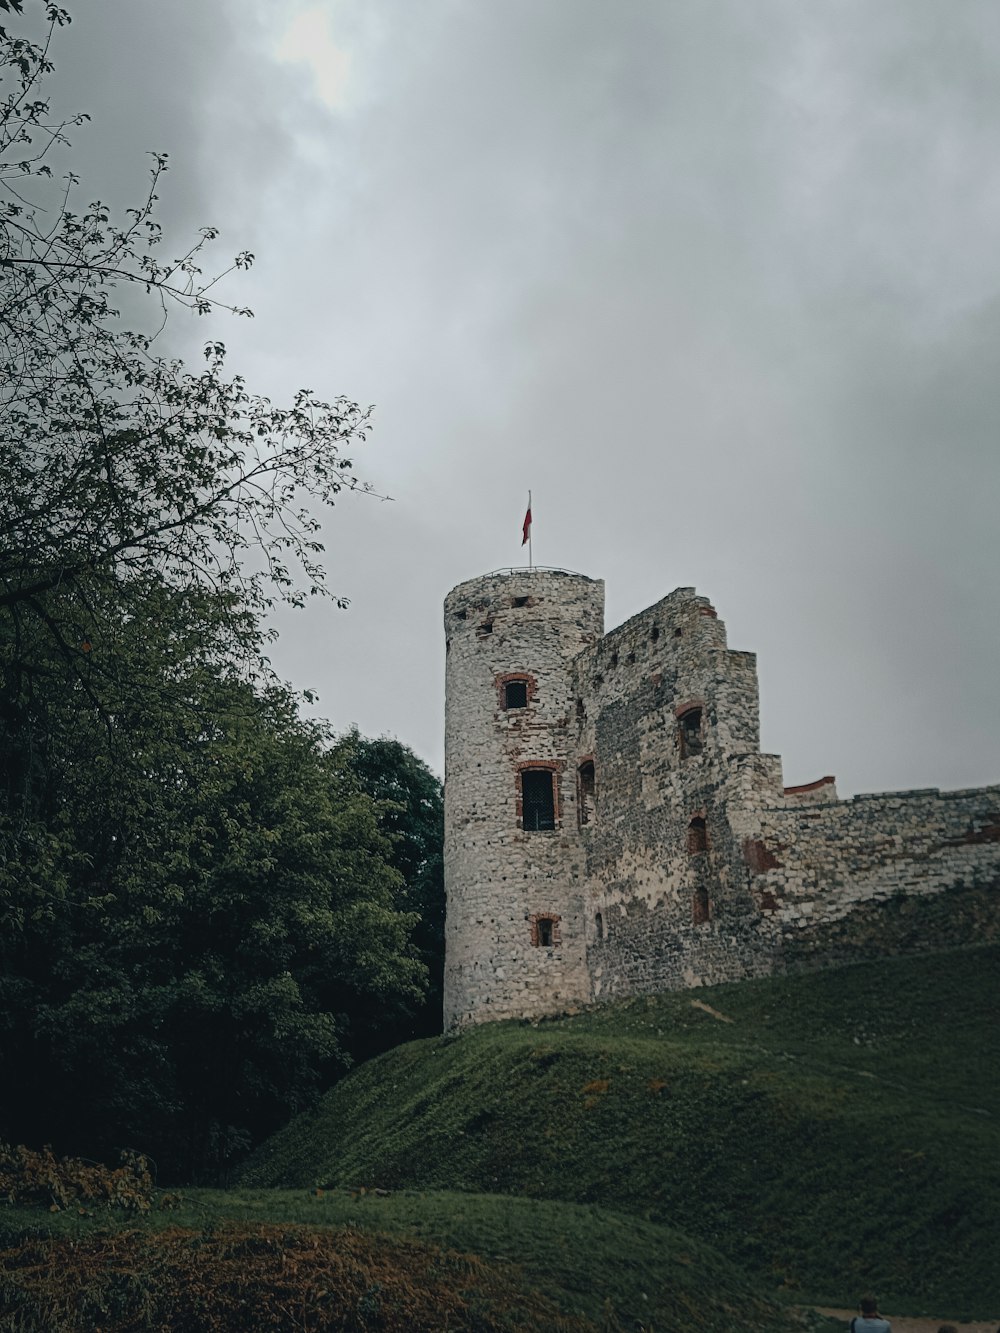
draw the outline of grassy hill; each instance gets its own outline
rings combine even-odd
[[[596,1207],[505,1196],[443,1192],[253,1191],[200,1189],[153,1199],[170,1207],[139,1215],[93,1206],[50,1212],[44,1202],[0,1209],[0,1327],[40,1333],[125,1333],[151,1327],[182,1333],[295,1327],[412,1333],[445,1328],[457,1333],[734,1333],[822,1333],[831,1326],[822,1317],[789,1311],[762,1294],[759,1284],[716,1251],[672,1228]]]
[[[847,1305],[869,1286],[895,1309],[991,1317],[1000,1312],[1000,1134],[998,1126],[1000,949],[992,946],[631,1001],[556,1020],[487,1025],[460,1035],[410,1044],[367,1064],[261,1148],[242,1172],[243,1187],[361,1187],[461,1191],[600,1206],[685,1233],[791,1299]]]

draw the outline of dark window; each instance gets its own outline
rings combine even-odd
[[[711,907],[708,892],[704,887],[699,887],[695,892],[692,900],[693,924],[698,925],[708,922],[711,918]]]
[[[690,708],[678,717],[678,731],[682,758],[701,754],[703,746],[702,708]]]
[[[555,826],[554,791],[553,775],[550,770],[528,769],[521,772],[522,794],[522,826],[524,830],[533,831],[553,830]]]
[[[579,823],[582,827],[592,822],[595,810],[595,798],[596,788],[594,762],[586,761],[578,768],[578,809]]]
[[[659,627],[654,625],[650,632],[650,640],[655,643],[658,639],[660,635]]]
[[[595,916],[595,923],[597,936],[598,940],[604,940],[604,926],[602,913],[598,912]]]
[[[697,816],[690,821],[687,832],[687,849],[689,854],[694,855],[708,851],[708,839],[706,822],[704,818]]]
[[[511,602],[511,606],[514,608],[522,608],[527,605],[529,600],[527,596],[521,596],[519,597],[512,597]]]
[[[504,708],[509,709],[526,708],[528,701],[526,681],[509,681],[504,683]]]
[[[578,719],[583,719],[586,715],[586,707],[583,699],[578,697],[576,700],[576,715]]]
[[[493,633],[493,624],[491,620],[483,621],[478,627],[477,632],[478,637],[484,637]]]
[[[561,944],[559,927],[560,917],[553,913],[541,913],[530,916],[531,943],[533,947],[555,948]]]
[[[612,654],[610,660],[610,664],[612,668],[618,667],[619,661],[619,656],[617,652]]]

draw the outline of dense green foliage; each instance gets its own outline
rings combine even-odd
[[[340,750],[348,768],[355,775],[363,791],[375,800],[379,827],[391,842],[391,863],[401,876],[401,890],[396,903],[402,910],[417,914],[412,941],[429,974],[427,997],[416,1012],[410,1007],[401,1014],[392,1033],[396,1042],[439,1033],[443,1025],[442,1007],[445,903],[443,868],[444,813],[442,783],[412,751],[393,738],[368,739],[354,730],[340,741]],[[387,1020],[384,1015],[380,1033],[383,1043]]]
[[[842,1307],[871,1285],[898,1308],[993,1314],[1000,1305],[1000,1134],[994,1114],[1000,1077],[1000,1026],[996,1023],[1000,949],[983,948],[633,1001],[558,1020],[487,1025],[459,1036],[410,1044],[362,1067],[258,1151],[242,1175],[246,1185],[354,1185],[483,1191],[602,1204],[684,1229],[789,1295]]]
[[[298,1107],[371,1045],[381,1011],[419,1003],[425,970],[408,942],[414,919],[395,905],[402,886],[374,810],[321,728],[297,718],[293,699],[278,687],[257,691],[181,650],[172,681],[185,703],[151,689],[145,710],[115,715],[110,743],[92,714],[57,704],[58,679],[47,719],[44,805],[9,840],[2,878],[4,927],[0,940],[0,1078],[9,1092],[2,1111],[2,1135],[94,1156],[128,1145],[150,1152],[168,1177],[204,1175],[222,1167]]]

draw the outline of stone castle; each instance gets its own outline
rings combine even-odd
[[[607,634],[603,628],[603,582],[564,570],[538,569],[496,572],[461,584],[446,598],[445,886],[447,896],[445,1026],[557,1012],[596,1000],[760,976],[786,969],[967,942],[996,934],[1000,878],[1000,787],[943,792],[934,789],[838,798],[833,777],[786,789],[779,756],[760,754],[756,661],[752,653],[728,649],[724,625],[707,599],[683,587]]]

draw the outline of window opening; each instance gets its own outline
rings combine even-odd
[[[650,640],[655,643],[658,639],[660,635],[660,631],[658,626],[654,625],[650,632]]]
[[[678,719],[678,728],[681,753],[682,758],[701,754],[703,747],[702,708],[689,708]]]
[[[596,792],[595,769],[593,761],[587,760],[580,765],[578,771],[578,809],[579,823],[582,828],[592,822],[595,814]]]
[[[477,635],[481,638],[492,634],[493,630],[493,623],[490,619],[481,623],[477,629]]]
[[[554,913],[533,914],[530,918],[531,944],[535,947],[553,948],[561,945],[559,927],[560,917]]]
[[[514,608],[522,608],[528,605],[529,596],[520,596],[518,597],[512,597],[511,602],[511,606]]]
[[[604,925],[602,913],[597,912],[595,916],[595,923],[597,936],[598,940],[604,940]]]
[[[693,916],[693,924],[698,925],[709,922],[711,918],[711,906],[707,889],[700,886],[694,893],[692,902]]]
[[[554,777],[551,771],[543,769],[527,769],[521,771],[522,799],[522,826],[524,830],[531,831],[553,830],[555,826]]]
[[[687,850],[690,855],[694,855],[707,852],[708,848],[708,839],[706,821],[703,817],[695,816],[689,823],[687,833]]]
[[[504,685],[504,708],[509,709],[526,708],[528,703],[527,686],[527,681],[506,681]]]

